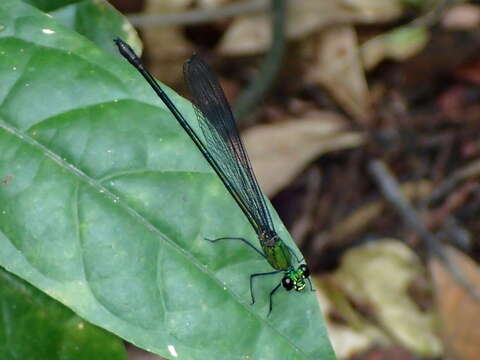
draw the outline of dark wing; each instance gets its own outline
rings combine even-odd
[[[249,160],[238,131],[233,114],[222,89],[214,73],[208,64],[195,54],[184,64],[184,72],[185,80],[189,88],[193,102],[196,106],[197,117],[205,140],[205,145],[217,166],[217,173],[221,172],[225,176],[220,176],[225,185],[250,220],[255,222],[257,234],[265,231],[274,232],[274,226],[264,198],[254,174]]]

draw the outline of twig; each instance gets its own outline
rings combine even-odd
[[[166,14],[134,14],[128,15],[129,21],[135,26],[144,27],[148,26],[169,25],[189,25],[207,23],[216,20],[235,16],[243,14],[265,11],[268,7],[268,0],[254,0],[250,1],[238,3],[214,9],[198,9],[176,13]]]
[[[468,179],[476,176],[480,176],[480,160],[477,160],[460,169],[456,171],[439,185],[433,192],[429,197],[426,202],[427,206],[432,204],[438,201],[444,197],[456,187],[458,183]]]
[[[258,76],[249,84],[235,104],[234,111],[236,118],[240,120],[246,116],[250,115],[253,110],[264,98],[267,91],[272,85],[281,66],[283,55],[285,51],[286,37],[285,30],[287,9],[286,11],[287,0],[271,0],[272,14],[272,44],[270,49],[258,71]]]
[[[387,200],[400,214],[404,221],[416,231],[425,241],[429,251],[436,253],[439,246],[436,240],[423,223],[417,218],[419,216],[410,204],[404,197],[400,190],[399,185],[392,175],[389,172],[383,162],[376,160],[370,162],[369,167],[370,172],[379,186],[384,196]]]
[[[395,208],[407,225],[411,227],[424,241],[430,254],[439,258],[454,277],[466,290],[473,297],[480,302],[480,293],[471,282],[455,264],[451,262],[444,250],[438,243],[435,237],[427,228],[420,219],[420,217],[412,206],[403,196],[399,188],[399,184],[386,167],[382,161],[375,160],[370,162],[369,167],[369,171],[379,186],[384,196],[391,205]]]
[[[471,248],[472,241],[472,237],[469,231],[459,224],[456,218],[452,216],[448,216],[445,220],[441,228],[441,230],[438,236],[446,238],[456,246],[460,248],[465,251]]]
[[[335,224],[334,228],[328,233],[327,239],[323,245],[329,246],[333,245],[338,246],[345,246],[355,239],[355,236],[366,228],[383,213],[386,206],[385,202],[382,198],[381,200],[372,201],[358,208],[339,222]],[[427,197],[432,191],[430,182],[425,180],[421,180],[411,183],[405,183],[400,186],[400,190],[402,194],[407,200],[415,198],[415,199]]]

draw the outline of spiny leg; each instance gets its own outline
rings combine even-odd
[[[214,243],[221,240],[240,240],[251,248],[264,258],[266,259],[266,256],[257,248],[252,244],[245,239],[244,238],[236,237],[224,237],[222,238],[213,239],[203,238],[206,240],[210,242]]]
[[[281,282],[270,292],[269,301],[269,311],[267,316],[269,316],[272,311],[272,305],[273,307],[272,302],[274,293],[277,291],[281,284]]]
[[[256,277],[260,276],[264,276],[276,274],[283,271],[284,270],[275,270],[277,271],[262,273],[258,273],[250,275],[250,289],[252,301],[252,306],[255,302],[255,298],[253,292],[253,279]]]
[[[313,292],[317,291],[313,288],[312,283],[310,279],[311,278],[307,278],[307,282],[308,281],[310,286],[310,290]]]

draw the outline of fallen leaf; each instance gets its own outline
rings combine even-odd
[[[372,23],[390,21],[401,15],[406,1],[404,0],[392,0],[388,1],[382,0],[340,0],[339,2],[344,6],[348,6],[355,10],[359,17],[360,21]]]
[[[334,24],[345,23],[373,23],[390,21],[399,17],[403,9],[400,0],[331,0],[327,1],[311,0],[296,0],[289,3],[287,23],[287,38],[292,39],[297,39],[307,36],[320,29]],[[264,51],[269,48],[271,39],[271,27],[270,12],[241,16],[234,20],[224,35],[217,50],[226,55],[252,55]]]
[[[473,30],[477,28],[480,24],[480,6],[472,4],[463,4],[451,8],[446,11],[443,17],[441,22],[442,26],[450,30]]]
[[[148,50],[149,70],[158,78],[168,84],[173,84],[180,83],[183,78],[182,64],[193,51],[191,44],[184,36],[180,26],[174,25],[158,25],[145,27],[142,32],[145,46]],[[164,0],[160,1],[154,0],[146,0],[144,13],[175,13],[186,9],[192,0]]]
[[[229,2],[233,2],[230,0],[196,0],[197,5],[198,3],[199,8],[216,8],[227,5]]]
[[[244,132],[243,139],[251,159],[253,168],[264,191],[271,196],[291,181],[308,163],[322,154],[333,151],[358,147],[364,143],[365,137],[362,133],[349,130],[346,121],[340,116],[330,112],[312,111],[301,118],[293,119],[286,122],[269,125],[262,125],[251,128]]]
[[[430,37],[429,31],[426,27],[416,26],[404,26],[393,30],[387,33],[376,36],[365,42],[361,47],[361,55],[363,64],[366,70],[371,70],[384,60],[389,59],[397,61],[401,61],[411,57],[419,53],[426,45]]]
[[[390,239],[372,242],[350,249],[343,257],[340,268],[332,276],[333,281],[344,290],[348,297],[370,309],[369,314],[380,327],[384,329],[393,342],[401,345],[420,356],[439,356],[442,352],[442,345],[436,334],[436,325],[434,313],[431,309],[422,310],[409,296],[408,289],[415,279],[426,276],[426,270],[414,252],[401,242]]]
[[[391,342],[376,325],[372,324],[354,309],[342,291],[327,277],[313,277],[316,290],[317,298],[324,314],[326,324],[331,342],[338,359],[348,359],[353,355],[366,350],[370,348],[374,345],[387,345]],[[341,316],[341,322],[335,319]]]
[[[330,27],[314,40],[316,44],[314,52],[312,55],[311,62],[304,76],[305,81],[309,83],[318,83],[324,86],[342,106],[344,110],[356,119],[359,123],[366,123],[369,116],[369,108],[370,108],[368,87],[362,65],[360,61],[357,40],[355,31],[352,26],[344,25]]]
[[[480,339],[480,303],[469,294],[453,277],[443,263],[436,259],[432,259],[429,264],[434,282],[435,290],[435,296],[442,325],[442,334],[448,351],[455,359],[462,360],[475,360],[479,358],[480,346],[478,339]],[[470,282],[480,288],[480,271],[477,264],[467,256],[452,247],[445,247],[448,257],[453,264],[458,267]]]

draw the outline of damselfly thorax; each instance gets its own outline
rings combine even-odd
[[[275,232],[268,232],[264,231],[259,236],[259,240],[267,260],[272,267],[277,270],[285,270],[289,269],[292,265],[292,258],[291,251]]]

